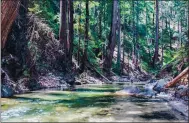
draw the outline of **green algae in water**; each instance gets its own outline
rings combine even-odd
[[[112,108],[113,105],[120,105],[120,103],[129,104],[133,104],[135,108],[137,106],[146,108],[147,102],[153,102],[157,100],[148,100],[140,99],[132,97],[124,96],[115,96],[114,91],[122,88],[121,86],[109,85],[102,85],[96,86],[98,85],[92,86],[86,87],[77,87],[75,91],[64,91],[56,90],[52,91],[52,90],[35,91],[31,93],[25,94],[15,95],[14,98],[4,99],[2,106],[3,110],[1,113],[1,117],[2,121],[12,122],[10,121],[19,122],[76,122],[100,121],[115,121],[114,116],[115,118],[116,112]],[[145,115],[141,115],[140,118],[146,118]],[[139,105],[143,103],[145,105]],[[124,110],[127,111],[127,108]],[[157,114],[160,115],[162,114]]]

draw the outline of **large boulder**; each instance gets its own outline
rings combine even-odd
[[[156,84],[153,88],[153,90],[157,91],[158,93],[162,92],[166,91],[165,90],[164,86],[169,82],[170,78],[164,78],[166,79],[162,79],[158,80]]]
[[[153,90],[154,86],[158,83],[156,82],[152,82],[154,83],[150,83],[146,84],[143,86],[144,88],[143,92],[139,93],[139,95],[143,95],[149,97],[155,96],[157,93]]]

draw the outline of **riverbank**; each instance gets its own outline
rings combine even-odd
[[[184,100],[183,99],[174,97],[171,93],[167,93],[161,92],[161,93],[157,95],[157,98],[163,99],[163,100],[167,101],[167,102],[172,109],[178,112],[185,117],[185,118],[188,122],[188,115],[189,111],[188,106],[188,101]]]

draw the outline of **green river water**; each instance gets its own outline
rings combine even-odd
[[[151,122],[155,121],[170,122],[176,121],[174,122],[184,121],[183,116],[176,112],[172,110],[168,103],[160,99],[153,98],[149,99],[138,98],[129,96],[119,96],[114,94],[115,91],[120,90],[126,85],[92,85],[76,86],[75,90],[71,91],[63,91],[56,89],[35,91],[25,94],[16,95],[12,98],[1,98],[1,120],[8,122],[14,121],[15,122],[77,122],[107,122],[124,121],[133,122],[138,121],[143,122],[147,121]]]

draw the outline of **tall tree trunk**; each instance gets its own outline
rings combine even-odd
[[[7,38],[8,35],[11,29],[12,25],[15,20],[19,10],[20,6],[20,0],[2,0],[1,3],[1,49],[3,49],[5,45]]]
[[[147,63],[151,63],[151,55],[149,42],[148,33],[148,29],[147,31],[148,27],[148,13],[147,15],[148,10],[147,3],[145,3],[146,11],[146,41],[148,49],[149,62]]]
[[[158,0],[156,0],[156,29],[155,33],[156,31],[155,35],[156,33],[155,38],[155,49],[153,63],[153,67],[155,67],[155,65],[157,62],[158,58],[159,44],[159,13]]]
[[[169,18],[169,36],[170,40],[169,45],[171,51],[172,49],[172,38],[171,25],[171,20]]]
[[[123,60],[122,67],[122,74],[124,74],[124,66],[125,60],[125,56],[124,51],[125,53],[124,48],[124,44],[123,46],[123,50],[122,55],[123,58],[122,62]]]
[[[99,23],[98,24],[99,28],[99,32],[98,35],[100,36],[98,36],[100,40],[102,37],[102,13],[103,13],[101,5],[101,3],[103,2],[99,1],[100,5],[99,6]]]
[[[179,45],[181,41],[180,34],[180,21],[178,19],[178,32],[179,36],[178,39],[178,43]]]
[[[139,23],[139,13],[137,12],[139,12],[138,8],[139,4],[138,6],[138,0],[137,0],[136,7],[137,5],[137,9],[136,13],[137,11],[136,16],[136,46],[135,44],[136,48],[134,49],[136,49],[135,53],[136,59],[135,67],[138,68],[139,56],[139,51],[138,53],[139,47],[139,40],[138,42],[139,38],[139,32],[138,34],[139,28],[138,29]]]
[[[69,30],[69,40],[70,44],[69,55],[69,63],[70,67],[72,63],[72,59],[73,47],[73,41],[74,33],[74,29],[73,25],[74,27],[73,22],[73,15],[74,11],[73,4],[73,0],[69,0],[70,10],[70,15]]]
[[[78,54],[77,55],[78,65],[80,65],[80,40],[81,34],[80,36],[81,23],[80,25],[81,21],[81,3],[80,1],[79,7],[79,11],[78,24],[78,39],[79,37],[78,46]]]
[[[163,25],[164,27],[163,22],[164,22],[162,18],[162,23],[161,36],[161,46],[162,50],[161,63],[163,67],[163,60],[164,54],[164,50],[163,39],[164,41],[163,34]],[[161,14],[162,12],[162,7],[161,9]],[[162,16],[163,16],[163,15],[162,14]]]
[[[85,40],[84,51],[83,55],[82,62],[80,70],[82,70],[79,72],[83,72],[85,69],[87,57],[88,43],[88,38],[89,40],[88,36],[89,24],[89,0],[86,0],[86,15],[85,30]]]
[[[64,57],[63,55],[61,60],[62,64],[63,62],[62,67],[65,71],[69,71],[72,69],[70,69],[72,61],[73,44],[73,35],[74,37],[73,32],[74,34],[73,29],[73,0],[60,0],[60,16],[61,16],[60,20],[60,24],[59,37],[60,43],[62,46],[64,50]]]
[[[104,27],[105,37],[104,39],[103,50],[102,58],[103,62],[106,54],[106,45],[107,41],[106,30],[106,11],[105,13],[106,9],[106,1],[103,1],[104,5],[103,9],[104,7],[104,13],[103,11],[104,17],[104,21],[103,19],[104,23]]]
[[[134,65],[136,62],[136,55],[135,57],[136,51],[136,40],[135,33],[136,29],[135,22],[135,2],[136,1],[132,0],[132,20],[133,24],[132,22],[133,30],[132,34],[133,32],[132,37],[132,41],[134,45],[133,48],[133,55],[132,56],[134,57],[132,57]]]
[[[119,2],[118,5],[118,11],[117,16],[118,14],[117,27],[118,36],[117,43],[118,48],[117,55],[117,71],[120,76],[121,72],[121,21],[120,14],[121,12],[119,6]]]
[[[105,59],[103,69],[109,73],[110,73],[112,62],[113,54],[116,43],[116,32],[117,16],[118,6],[118,2],[119,1],[115,0],[113,2],[112,10],[113,9],[112,17],[111,28],[110,32],[108,45],[106,49],[107,49],[107,53]]]
[[[171,51],[172,49],[172,34],[170,26],[170,22],[169,21],[169,26],[170,34],[169,39],[170,37],[170,47],[169,45]]]
[[[60,43],[64,49],[65,54],[67,54],[67,45],[68,47],[67,40],[67,0],[60,0],[60,24],[59,37]]]
[[[102,42],[102,20],[103,8],[103,4],[102,6],[103,2],[100,0],[99,1],[99,5],[100,3],[99,8],[99,14],[98,12],[99,18],[98,17],[99,21],[98,26],[99,28],[98,33],[98,37]],[[100,48],[99,51],[101,51],[102,55],[101,57],[103,60],[103,53],[104,49],[102,44],[101,50]]]
[[[182,28],[183,24],[182,26],[183,22],[182,18],[181,17],[180,24],[180,32],[181,36],[180,41],[181,48],[183,43],[182,38],[182,31],[183,29]]]

